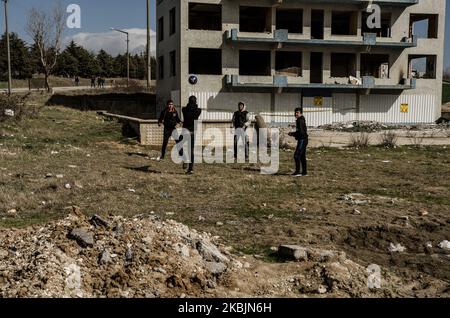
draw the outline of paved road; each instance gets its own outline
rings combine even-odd
[[[61,92],[74,91],[90,89],[92,88],[89,86],[71,86],[69,87],[55,87],[53,88],[53,92]],[[14,93],[27,92],[30,90],[27,88],[13,88],[12,91]],[[6,93],[7,91],[7,89],[1,89],[0,92]],[[103,88],[110,88],[113,86],[106,86]],[[38,91],[35,89],[31,90],[34,91]],[[100,90],[99,88],[96,89]]]

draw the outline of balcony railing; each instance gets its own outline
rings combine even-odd
[[[385,48],[401,49],[406,48],[417,47],[417,37],[408,38],[406,37],[399,41],[392,41],[380,40],[375,33],[364,33],[360,40],[356,40],[322,39],[297,39],[289,38],[288,30],[274,30],[273,37],[245,36],[240,35],[237,29],[227,30],[225,36],[227,41],[234,43],[251,44],[272,44],[295,45],[319,45],[364,47],[371,46]]]
[[[327,84],[319,83],[293,84],[288,82],[288,77],[284,76],[272,76],[272,83],[267,82],[261,83],[250,81],[243,83],[240,80],[239,75],[226,75],[225,80],[227,86],[231,88],[260,89],[331,89],[354,90],[407,90],[416,88],[416,79],[406,79],[405,83],[393,84],[387,84],[377,85],[375,77],[369,76],[363,76],[362,78],[361,85],[347,84]]]
[[[312,0],[314,1],[308,0],[273,0],[273,5],[288,3],[309,3],[313,2],[319,4],[334,4],[338,5],[345,4],[368,5],[371,1],[367,0]],[[414,5],[419,3],[419,0],[374,0],[373,3],[381,5],[398,6],[409,6]]]

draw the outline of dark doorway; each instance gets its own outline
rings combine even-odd
[[[322,83],[323,81],[323,53],[319,52],[311,52],[310,65],[310,82],[313,83]]]
[[[314,39],[323,39],[324,37],[324,11],[322,10],[312,10],[311,17],[311,38]]]

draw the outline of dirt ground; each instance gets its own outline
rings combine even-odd
[[[380,265],[384,277],[392,284],[402,286],[394,290],[386,287],[379,296],[448,296],[450,291],[450,251],[438,246],[445,240],[450,240],[450,148],[446,146],[413,147],[352,149],[317,148],[309,150],[310,177],[294,178],[289,176],[292,166],[292,152],[282,152],[280,174],[264,177],[254,165],[198,165],[194,176],[185,176],[181,168],[170,161],[158,162],[150,158],[158,157],[158,150],[140,146],[135,141],[121,138],[121,125],[89,113],[55,107],[43,109],[40,117],[20,123],[3,123],[0,127],[0,227],[6,232],[13,228],[26,228],[66,217],[71,206],[78,206],[86,214],[133,216],[138,214],[153,215],[163,220],[172,219],[198,231],[218,236],[221,244],[231,247],[233,256],[242,262],[249,261],[250,267],[230,278],[230,282],[217,287],[216,295],[239,296],[243,295],[300,297],[317,294],[318,286],[305,286],[303,282],[321,280],[325,283],[334,279],[327,272],[327,267],[337,267],[332,273],[358,273],[359,279],[323,296],[350,297],[366,297],[372,294],[360,291],[366,267],[371,264]],[[294,244],[306,247],[346,252],[346,260],[340,263],[310,263],[281,262],[274,253],[280,244]],[[401,252],[389,251],[391,243],[406,248]]]

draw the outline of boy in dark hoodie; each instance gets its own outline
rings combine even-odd
[[[169,100],[165,109],[161,112],[160,117],[158,121],[158,126],[164,125],[164,129],[163,142],[161,153],[159,160],[163,160],[165,156],[168,143],[177,125],[181,123],[178,113],[175,108],[173,100]]]
[[[201,115],[202,111],[198,106],[197,102],[197,98],[194,96],[190,96],[188,105],[182,109],[184,121],[183,128],[187,129],[190,133],[191,141],[190,158],[190,162],[187,174],[193,174],[194,160],[195,134],[194,130],[195,126],[195,121],[197,121]]]
[[[290,132],[288,136],[295,137],[298,142],[294,157],[296,165],[296,169],[292,176],[298,177],[303,176],[307,176],[307,168],[306,151],[308,144],[308,137],[306,121],[303,115],[303,111],[300,107],[295,110],[296,124],[296,132]],[[301,173],[300,166],[302,166],[302,171]]]
[[[243,129],[245,132],[251,124],[249,113],[246,109],[246,106],[244,102],[240,102],[238,105],[238,111],[235,112],[232,119],[232,128],[237,129]],[[246,135],[240,135],[235,133],[234,140],[234,158],[237,159],[238,153],[238,147],[239,139],[243,139],[243,142],[245,146],[245,158],[248,159],[249,155],[249,146],[248,139]]]

